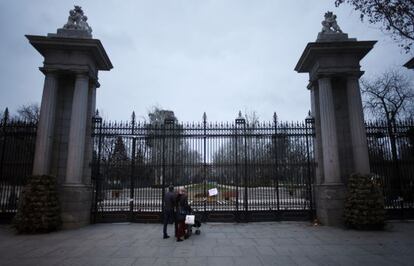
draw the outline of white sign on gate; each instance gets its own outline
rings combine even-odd
[[[208,194],[209,192],[209,196],[215,196],[219,193],[218,192],[217,188],[211,188],[213,189],[209,189]]]

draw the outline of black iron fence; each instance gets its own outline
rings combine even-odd
[[[281,123],[276,120],[269,123],[248,123],[240,117],[231,123],[209,123],[205,119],[198,123],[184,124],[168,121],[158,124],[148,124],[134,120],[124,123],[114,123],[95,118],[93,133],[94,146],[92,171],[93,183],[95,187],[93,213],[97,221],[125,220],[138,221],[159,221],[162,208],[163,189],[171,183],[178,187],[186,187],[192,204],[204,220],[216,221],[227,220],[231,221],[293,219],[307,219],[313,214],[313,206],[311,186],[315,172],[313,144],[314,131],[311,119],[300,123]],[[382,182],[389,217],[405,218],[414,216],[414,121],[399,121],[390,123],[382,122],[367,122],[366,126],[371,170]],[[27,176],[31,174],[34,155],[36,123],[10,119],[6,111],[0,122],[0,219],[8,219],[15,214],[20,192]],[[213,188],[218,188],[218,195],[209,198],[208,191]]]
[[[367,122],[366,126],[367,130],[367,139],[369,151],[371,171],[376,174],[381,181],[385,197],[385,202],[386,208],[390,217],[395,218],[414,217],[414,121],[396,121],[386,122]]]
[[[163,205],[164,188],[171,184],[178,188],[183,187],[187,189],[191,205],[204,220],[215,221],[242,221],[292,219],[310,219],[313,209],[311,186],[314,175],[313,134],[312,119],[299,123],[279,123],[276,118],[272,123],[248,123],[241,117],[230,123],[207,123],[205,115],[202,122],[182,124],[171,120],[152,124],[136,122],[134,118],[128,123],[114,123],[95,118],[94,137],[94,160],[93,175],[96,191],[94,214],[97,221],[127,220],[134,221],[159,221]],[[209,196],[210,189],[217,189],[218,195]]]
[[[36,133],[36,124],[25,121],[9,119],[7,108],[0,122],[0,220],[8,220],[16,214],[18,199],[27,176],[31,174],[33,162]]]

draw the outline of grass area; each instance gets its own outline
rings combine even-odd
[[[192,191],[203,191],[204,189],[204,184],[202,183],[197,183],[199,184],[194,184],[188,185],[186,186],[187,190]],[[206,186],[206,190],[213,189],[211,188],[215,188],[218,186],[215,184],[207,183]]]

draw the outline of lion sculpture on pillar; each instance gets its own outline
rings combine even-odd
[[[85,30],[89,33],[93,32],[92,31],[91,27],[88,25],[87,20],[87,16],[85,16],[83,11],[81,7],[79,6],[74,6],[74,9],[70,10],[69,13],[68,21],[67,22],[63,27],[65,29]]]
[[[342,31],[338,25],[336,19],[336,14],[335,16],[332,12],[329,11],[324,15],[325,19],[321,23],[323,27],[322,28],[322,32],[325,33],[342,33]]]

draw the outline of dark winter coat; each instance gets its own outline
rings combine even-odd
[[[177,198],[177,221],[181,221],[185,220],[185,217],[186,215],[191,213],[191,208],[188,203],[188,196],[185,194],[179,194]]]

